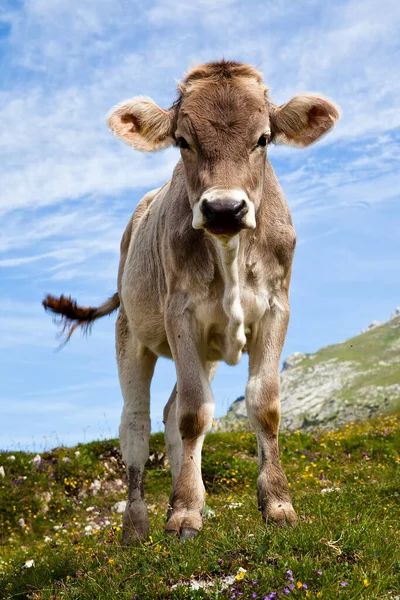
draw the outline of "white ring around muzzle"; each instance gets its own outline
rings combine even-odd
[[[203,193],[199,200],[193,208],[193,216],[192,225],[194,229],[204,229],[206,224],[202,209],[202,204],[206,201],[211,204],[216,201],[226,200],[237,201],[245,201],[248,210],[241,223],[243,229],[254,229],[256,225],[254,204],[249,199],[247,195],[243,190],[235,189],[209,189]]]

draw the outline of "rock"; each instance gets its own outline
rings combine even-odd
[[[115,503],[113,507],[112,506],[112,511],[121,514],[125,512],[125,510],[127,502],[125,501],[120,501],[116,503]]]
[[[377,327],[383,324],[384,323],[374,320],[366,329],[365,331],[368,331]]]
[[[102,485],[102,482],[99,480],[95,480],[91,483],[90,487],[90,491],[91,489],[93,495],[96,496],[101,489]]]
[[[307,356],[306,354],[299,352],[294,352],[285,359],[283,363],[282,371],[285,371],[295,367],[296,366]]]

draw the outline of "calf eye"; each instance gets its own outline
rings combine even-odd
[[[188,143],[185,138],[180,136],[176,138],[176,143],[179,148],[184,149],[190,149],[190,147]]]
[[[260,147],[265,147],[267,144],[268,140],[268,136],[267,134],[263,134],[259,139],[257,143],[257,146]]]

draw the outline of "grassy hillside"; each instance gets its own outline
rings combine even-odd
[[[255,437],[251,432],[214,433],[207,437],[204,452],[204,476],[207,492],[207,520],[199,537],[182,544],[163,534],[171,476],[165,466],[163,435],[158,433],[151,438],[152,456],[146,473],[146,487],[152,527],[151,537],[142,544],[128,549],[121,546],[120,516],[117,503],[125,499],[126,484],[116,440],[56,449],[36,457],[27,453],[0,453],[0,465],[4,470],[4,477],[0,476],[0,524],[2,551],[0,562],[0,598],[36,599],[83,599],[226,598],[350,598],[394,598],[400,591],[398,450],[400,446],[398,418],[387,417],[367,424],[351,424],[340,430],[316,436],[298,432],[281,436],[282,456],[299,516],[299,525],[294,529],[262,524],[256,505],[255,490],[257,466]]]
[[[323,348],[313,354],[295,353],[286,360],[281,376],[281,403],[282,409],[281,428],[291,431],[298,429],[309,431],[316,427],[324,427],[330,429],[341,426],[348,422],[367,420],[374,416],[397,413],[400,409],[400,316],[396,316],[388,321],[344,342]],[[216,423],[215,429],[224,430],[242,426],[247,420],[244,402],[233,404],[230,412]]]

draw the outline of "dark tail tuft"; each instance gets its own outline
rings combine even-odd
[[[62,346],[68,342],[72,334],[76,328],[81,327],[84,333],[88,333],[92,325],[95,320],[113,312],[120,306],[119,293],[115,293],[112,297],[103,304],[97,308],[91,307],[81,307],[70,297],[66,297],[62,295],[58,298],[50,295],[46,296],[42,303],[46,311],[50,311],[56,315],[61,315],[60,323],[63,327],[61,332],[61,336],[65,336]]]

